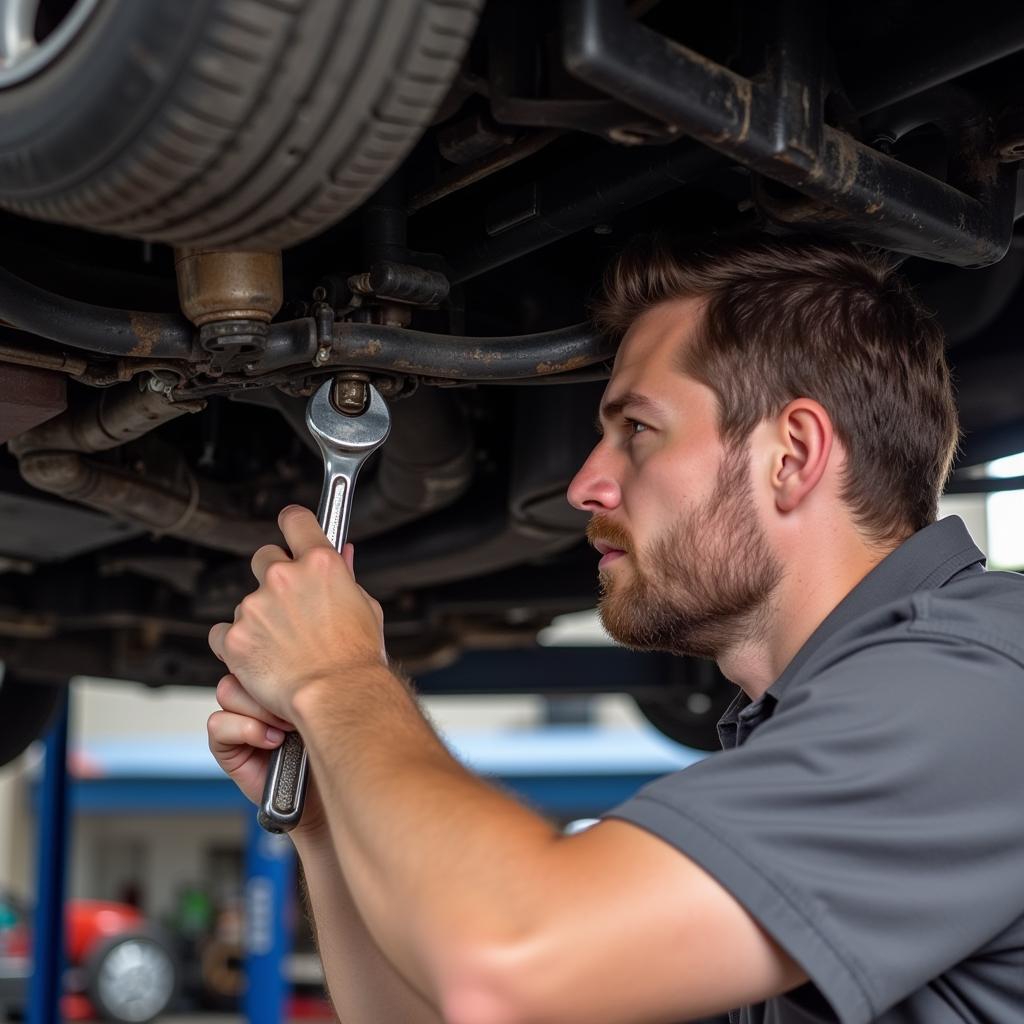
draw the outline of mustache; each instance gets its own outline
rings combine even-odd
[[[589,543],[593,546],[596,542],[600,541],[620,550],[627,551],[631,549],[631,539],[628,533],[623,527],[609,519],[607,515],[602,513],[596,513],[586,525],[586,536]]]

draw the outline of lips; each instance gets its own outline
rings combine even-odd
[[[591,542],[593,547],[602,555],[597,568],[601,569],[605,568],[613,562],[627,553],[622,549],[616,547],[606,541],[595,538]]]
[[[626,530],[605,515],[598,513],[592,517],[587,526],[586,535],[589,542],[602,557],[599,562],[599,569],[603,569],[626,554],[630,539]]]
[[[602,557],[599,562],[598,567],[599,569],[603,569],[616,560],[624,556],[627,553],[618,549],[609,549]]]

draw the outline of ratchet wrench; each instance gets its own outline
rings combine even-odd
[[[318,513],[320,525],[332,545],[340,552],[346,541],[355,482],[360,469],[367,458],[385,442],[390,430],[390,418],[387,406],[377,389],[367,382],[362,412],[354,414],[339,411],[331,397],[336,382],[328,380],[311,397],[307,406],[305,423],[322,451],[325,472]],[[308,758],[304,742],[297,732],[289,732],[281,745],[272,752],[262,800],[258,812],[258,822],[267,832],[278,833],[291,831],[301,819],[308,780]]]

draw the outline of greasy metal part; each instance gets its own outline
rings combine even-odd
[[[54,353],[40,352],[27,346],[22,346],[8,342],[0,342],[0,362],[58,371],[76,377],[84,375],[90,366],[85,358],[64,353]]]
[[[330,364],[373,369],[377,368],[436,378],[476,381],[494,381],[558,374],[607,360],[614,355],[616,343],[598,334],[590,323],[582,323],[554,331],[522,336],[461,338],[378,325],[341,322],[334,325]]]
[[[332,404],[341,412],[348,416],[359,417],[366,411],[371,393],[366,375],[350,373],[340,374],[335,378],[331,395]]]
[[[278,535],[275,524],[237,517],[207,507],[198,483],[192,478],[181,492],[166,484],[150,480],[115,467],[86,459],[75,452],[43,452],[24,453],[19,459],[19,467],[25,480],[38,488],[120,518],[141,524],[157,534],[175,536],[208,547],[248,556],[260,546],[276,541]]]
[[[164,394],[132,384],[116,390],[102,392],[94,402],[69,411],[11,440],[7,448],[17,457],[21,476],[32,486],[120,518],[141,524],[159,534],[168,534],[238,554],[247,554],[276,537],[275,524],[241,518],[225,512],[225,501],[214,498],[210,485],[201,486],[178,455],[179,472],[174,479],[152,480],[128,470],[84,458],[81,453],[105,452],[142,436],[158,426],[187,413],[200,411],[206,403],[199,401],[170,403]]]
[[[71,410],[12,440],[8,449],[18,457],[33,452],[97,452],[112,449],[144,435],[160,425],[188,413],[198,412],[206,406],[204,401],[169,402],[165,396],[147,387],[143,390],[134,384],[101,392],[94,401]]]
[[[23,366],[7,366],[0,370],[0,443],[5,442],[50,420],[62,413],[67,405],[67,378],[57,371]]]
[[[0,269],[0,321],[18,329],[59,343],[109,356],[189,360],[193,355],[193,330],[188,321],[179,316],[100,307],[53,294]]]
[[[175,269],[182,312],[196,326],[227,320],[247,320],[268,323],[280,309],[283,301],[281,251],[237,251],[194,249],[175,249]]]
[[[420,306],[436,306],[447,298],[450,288],[447,278],[441,273],[410,264],[402,264],[389,261],[382,261],[373,265],[368,273],[353,276],[348,283],[352,291],[358,294]]]
[[[785,93],[778,92],[779,79],[749,80],[632,20],[619,0],[566,0],[565,65],[579,79],[678,127],[705,145],[825,205],[815,220],[802,212],[800,225],[829,224],[846,234],[903,253],[962,266],[982,266],[998,261],[1007,250],[1012,232],[1016,170],[998,162],[987,146],[980,146],[962,169],[962,191],[870,148],[822,121],[822,111],[813,107],[816,84],[789,80]],[[801,4],[783,4],[791,28],[814,13]],[[992,127],[980,125],[978,135]]]

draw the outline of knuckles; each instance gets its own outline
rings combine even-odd
[[[312,548],[303,555],[301,560],[318,572],[326,572],[336,567],[341,558],[333,548],[321,545]]]
[[[278,560],[269,565],[264,574],[264,585],[271,589],[281,589],[289,583],[291,576],[291,563]]]

